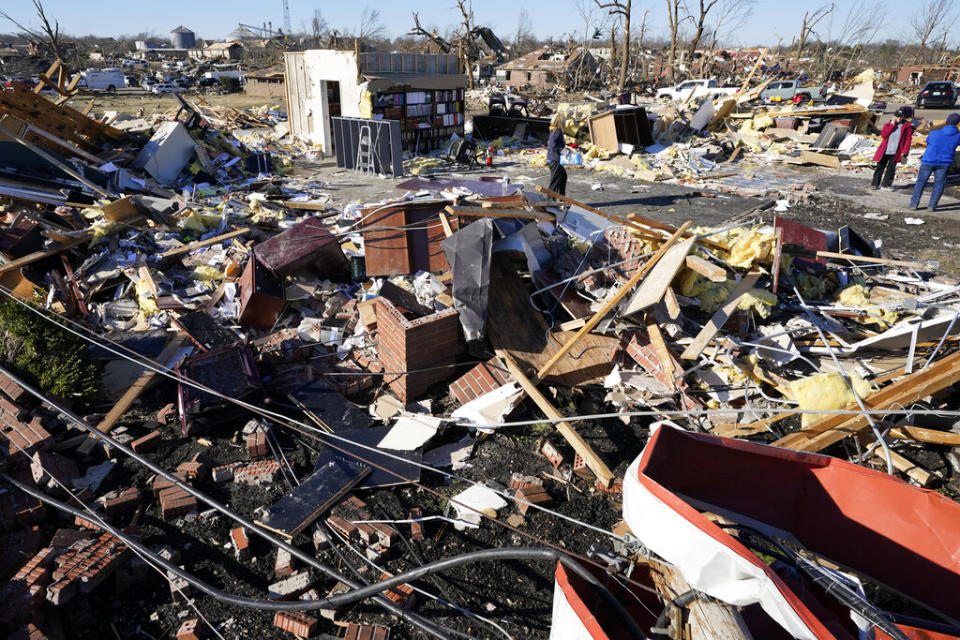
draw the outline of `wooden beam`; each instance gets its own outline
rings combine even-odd
[[[53,165],[91,190],[98,194],[108,198],[113,198],[112,194],[83,177],[74,167],[58,160],[43,149],[33,144],[16,134],[0,126],[0,135],[6,136],[12,139]]]
[[[102,433],[109,433],[120,419],[159,374],[151,369],[147,369],[140,375],[111,409],[101,422],[95,427]],[[155,363],[162,368],[169,368],[174,362],[170,362],[187,341],[186,336],[178,334],[169,342],[156,359]]]
[[[712,598],[701,599],[697,598],[684,609],[673,608],[671,613],[669,637],[678,639],[743,640],[752,640],[753,636],[750,632],[738,609]],[[690,585],[678,569],[656,560],[649,560],[650,577],[664,602],[669,602],[691,589]]]
[[[659,303],[684,263],[685,259],[695,243],[695,238],[687,238],[671,246],[639,286],[636,293],[628,300],[623,311],[624,316],[631,315],[647,309]]]
[[[948,387],[960,381],[960,352],[956,352],[933,363],[928,367],[907,375],[862,399],[865,406],[872,411],[888,411],[892,412]],[[816,452],[870,426],[865,415],[840,415],[824,416],[803,428],[772,443],[776,446],[809,452]],[[853,403],[843,409],[851,411],[859,411],[859,404]]]
[[[663,298],[668,317],[672,320],[677,320],[682,312],[675,292],[672,287],[668,287],[665,292]]]
[[[749,84],[756,72],[758,68],[759,68],[766,53],[766,48],[760,50],[757,60],[741,87],[735,95],[739,96],[741,94],[746,90]]]
[[[674,377],[673,362],[669,349],[660,330],[659,326],[648,314],[648,321],[646,327],[648,336],[660,363],[660,367],[666,377],[675,383],[672,386],[676,386]]]
[[[671,225],[634,214],[629,218],[609,213],[574,200],[538,185],[536,189],[541,193],[555,199],[581,208],[639,231],[649,233],[651,228],[673,234],[677,229]],[[725,244],[702,238],[697,242],[721,250],[728,251],[729,247]],[[693,236],[691,233],[684,233],[685,237]]]
[[[444,211],[439,212],[439,217],[444,233],[447,238],[451,237],[454,233],[451,225],[449,219]]]
[[[90,239],[88,238],[76,238],[53,246],[47,249],[34,252],[6,263],[0,266],[0,274],[19,269],[24,266],[28,265],[79,245]]]
[[[929,472],[895,451],[889,449],[890,460],[894,468],[915,482],[922,487],[928,486],[937,476]],[[875,443],[875,439],[872,433],[866,431],[862,431],[857,434],[857,439],[863,447],[869,447]],[[878,446],[872,453],[871,460],[881,462],[885,467],[886,461],[886,456],[882,448]]]
[[[613,474],[606,464],[574,428],[569,422],[562,421],[564,417],[539,390],[531,379],[527,377],[507,350],[501,349],[495,349],[496,354],[504,361],[512,376],[549,419],[558,421],[554,425],[568,443],[583,459],[588,467],[605,487],[609,487],[614,478]]]
[[[723,282],[727,280],[727,273],[724,268],[696,255],[686,255],[685,266],[705,277],[712,282]]]
[[[302,210],[321,211],[329,209],[330,207],[329,203],[318,201],[283,201],[282,203],[285,207],[289,208]]]
[[[681,355],[682,359],[697,359],[707,345],[720,330],[735,309],[741,297],[752,288],[761,275],[761,272],[749,272],[741,281],[721,308],[711,318]]]
[[[878,258],[824,251],[816,251],[817,257],[821,257],[844,260],[852,262],[858,262],[906,267],[921,270],[930,270],[934,268],[931,264],[923,262],[916,262],[882,258]]]
[[[567,354],[576,342],[586,334],[593,330],[606,315],[619,304],[622,299],[633,289],[679,239],[686,230],[691,226],[692,222],[688,220],[675,232],[645,264],[641,266],[628,282],[623,285],[586,323],[575,336],[566,342],[561,348],[540,370],[537,374],[537,379],[541,380],[560,359]]]
[[[960,446],[960,433],[912,426],[904,426],[900,427],[892,427],[887,434],[894,438],[906,440],[912,440],[926,444],[933,444],[947,446]]]
[[[449,214],[470,217],[481,217],[504,218],[527,219],[549,222],[553,222],[557,219],[553,215],[537,213],[518,209],[512,209],[476,208],[447,205],[446,210]]]
[[[234,230],[221,235],[204,240],[190,243],[181,247],[169,250],[161,254],[161,260],[170,260],[181,257],[195,250],[209,246],[241,236],[247,235],[250,231],[250,227]]]

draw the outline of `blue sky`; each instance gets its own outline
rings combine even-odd
[[[161,3],[111,0],[42,0],[50,17],[58,18],[62,31],[75,35],[92,34],[106,36],[151,32],[162,37],[182,23],[205,39],[221,39],[239,23],[258,25],[271,20],[276,28],[283,23],[282,0],[211,0],[206,2],[167,0]],[[289,0],[293,30],[308,29],[314,10],[318,8],[332,28],[354,30],[365,8],[380,10],[382,21],[391,35],[403,35],[412,25],[411,10],[418,10],[423,26],[436,26],[441,33],[458,21],[459,13],[453,0],[409,2],[364,1],[344,2]],[[491,26],[503,40],[509,40],[515,32],[520,8],[526,8],[534,31],[541,37],[583,32],[584,21],[576,5],[581,4],[592,9],[595,21],[602,19],[603,13],[589,0],[474,0],[476,23]],[[729,39],[733,45],[777,44],[778,35],[787,44],[798,30],[805,10],[818,7],[826,2],[785,2],[781,0],[756,0],[751,20]],[[654,36],[666,34],[663,0],[634,0],[634,19],[638,25],[644,9],[649,9],[647,32]],[[38,26],[30,0],[3,0],[4,9],[14,17],[32,27]],[[841,22],[858,0],[835,0],[837,7],[832,25],[821,23],[824,32],[839,31]],[[908,38],[905,19],[890,19],[880,37]],[[870,11],[890,15],[879,0],[859,0]],[[0,32],[12,31],[12,25],[2,23]]]

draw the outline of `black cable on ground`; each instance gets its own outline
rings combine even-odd
[[[622,604],[592,573],[569,557],[550,548],[522,547],[488,549],[464,554],[432,562],[367,586],[355,588],[348,592],[318,600],[278,601],[267,601],[231,595],[213,587],[153,552],[142,544],[99,517],[61,502],[36,489],[0,472],[0,478],[20,490],[57,509],[85,519],[94,519],[98,525],[144,556],[157,565],[183,579],[202,592],[220,601],[237,606],[270,611],[334,609],[377,595],[391,588],[441,571],[479,562],[491,562],[511,560],[558,562],[594,587],[609,606],[616,611],[633,638],[647,638]]]

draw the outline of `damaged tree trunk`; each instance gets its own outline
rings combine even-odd
[[[615,0],[611,2],[602,2],[599,0],[594,0],[599,8],[608,9],[609,15],[621,16],[623,19],[623,31],[621,61],[618,83],[618,89],[622,90],[625,86],[629,61],[630,39],[632,0]],[[611,54],[611,68],[614,54],[612,49]],[[611,35],[611,40],[613,43],[613,35]]]
[[[749,640],[753,638],[741,616],[735,608],[708,597],[695,599],[684,609],[674,608],[669,619],[671,621],[669,637],[676,639],[709,640]],[[679,571],[655,560],[650,560],[649,564],[651,577],[655,586],[666,603],[691,590],[690,586]]]

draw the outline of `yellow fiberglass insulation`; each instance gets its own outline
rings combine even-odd
[[[136,283],[135,288],[139,306],[144,315],[148,316],[158,313],[159,309],[148,284],[145,280],[141,280]]]
[[[222,272],[211,266],[202,264],[195,267],[193,273],[193,277],[198,280],[208,282],[221,279],[224,277]]]
[[[879,308],[871,303],[869,297],[870,293],[869,289],[859,284],[854,284],[840,291],[837,295],[837,301],[842,305],[853,308],[866,310],[870,315],[861,320],[865,324],[876,324],[885,329],[896,322],[899,317],[896,312]]]
[[[818,374],[791,382],[790,386],[795,398],[798,402],[801,410],[835,410],[844,408],[848,405],[856,403],[856,398],[851,391],[847,383],[840,374],[831,372]],[[853,387],[861,398],[869,396],[872,391],[870,384],[862,379],[859,375],[854,374],[849,377]],[[802,417],[802,426],[806,426],[824,417],[823,415],[805,413]]]
[[[680,276],[677,292],[686,297],[697,298],[701,301],[699,307],[703,312],[712,313],[719,309],[728,299],[737,285],[736,281],[728,280],[720,283],[712,282],[693,271],[689,269],[684,269]],[[737,310],[754,311],[762,318],[766,318],[770,315],[771,307],[775,306],[777,299],[775,295],[762,289],[755,288],[749,291],[741,297],[737,305]]]
[[[765,263],[771,261],[771,253],[775,245],[776,239],[773,234],[766,234],[753,229],[748,232],[743,228],[731,229],[730,236],[731,240],[729,256],[726,261],[733,266],[743,268],[750,268],[758,263]]]

